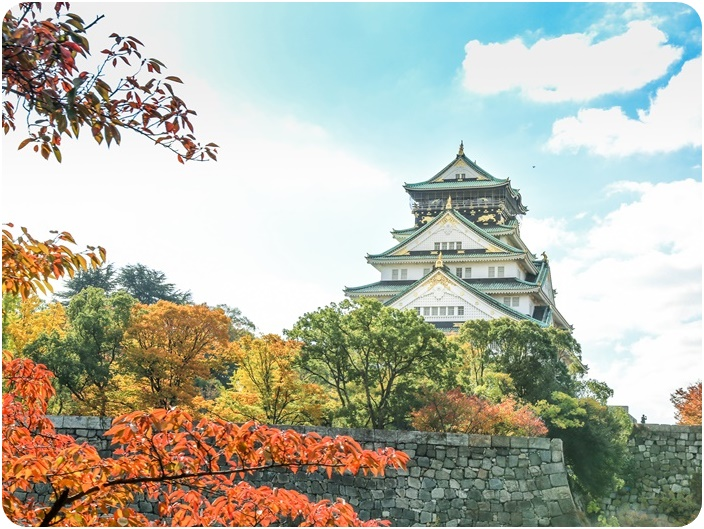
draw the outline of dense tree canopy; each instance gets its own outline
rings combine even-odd
[[[134,307],[132,323],[126,333],[124,363],[125,369],[134,376],[138,389],[138,406],[145,408],[152,407],[190,406],[193,399],[200,393],[195,380],[210,378],[212,367],[221,363],[229,348],[229,321],[222,310],[210,308],[204,305],[179,305],[164,301],[160,301],[153,305],[138,305]]]
[[[208,410],[220,417],[239,422],[254,419],[267,424],[319,424],[324,423],[331,408],[331,397],[318,385],[304,381],[294,366],[300,354],[301,342],[283,339],[277,335],[270,334],[257,338],[247,334],[233,345],[233,359],[238,367],[231,381],[231,388],[223,393],[217,398],[214,407]]]
[[[487,321],[475,320],[466,322],[460,329],[459,341],[473,348],[478,359],[471,364],[475,381],[480,383],[483,379],[483,374],[490,365],[493,370],[509,375],[516,396],[530,403],[549,398],[554,391],[561,391],[572,394],[576,391],[576,377],[570,372],[569,361],[580,356],[580,347],[569,332],[553,328],[543,328],[532,322],[511,320],[506,318]],[[572,369],[576,375],[581,374],[580,364],[575,362]]]
[[[100,288],[108,294],[111,294],[117,286],[117,271],[112,263],[108,263],[103,266],[91,269],[78,271],[74,276],[65,282],[64,289],[56,294],[56,297],[66,304],[76,295],[88,287]]]
[[[57,383],[68,390],[79,404],[72,412],[105,416],[121,408],[118,403],[112,402],[115,389],[114,379],[121,354],[123,336],[130,323],[131,311],[137,300],[122,291],[109,295],[100,289],[89,287],[73,297],[66,310],[69,324],[65,334],[46,333],[20,351],[25,355],[47,366],[56,376]]]
[[[142,57],[142,42],[133,36],[110,35],[113,45],[99,52],[103,59],[95,69],[88,67],[91,52],[88,33],[103,17],[87,22],[77,14],[68,12],[69,3],[58,2],[51,16],[42,19],[41,3],[23,3],[6,13],[3,20],[3,45],[2,83],[3,95],[2,125],[5,134],[15,129],[18,118],[27,123],[29,135],[19,145],[19,149],[34,143],[34,150],[47,159],[52,155],[60,162],[62,158],[60,146],[64,137],[77,138],[82,129],[88,129],[97,143],[121,143],[121,131],[133,131],[173,151],[181,162],[191,159],[216,158],[217,145],[210,143],[202,147],[194,137],[191,118],[195,113],[175,94],[173,84],[183,82],[176,76],[162,76],[163,63],[156,59]]]
[[[287,334],[291,338],[302,341],[303,345],[298,365],[315,381],[333,390],[341,403],[341,410],[352,425],[383,429],[398,416],[408,415],[410,411],[409,396],[417,396],[423,383],[438,377],[449,355],[450,349],[443,334],[414,311],[403,311],[387,307],[373,299],[361,299],[355,302],[347,300],[304,315]]]
[[[190,291],[183,292],[176,289],[175,285],[167,282],[165,274],[139,263],[134,265],[128,265],[119,270],[117,280],[117,284],[128,293],[137,299],[139,302],[147,305],[156,303],[161,300],[178,304],[186,304],[192,302]]]

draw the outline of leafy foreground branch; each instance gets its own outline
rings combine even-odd
[[[196,423],[189,414],[178,409],[141,411],[118,417],[106,434],[112,436],[112,443],[121,446],[115,452],[115,458],[102,458],[95,448],[85,443],[79,444],[70,436],[58,434],[46,414],[47,401],[54,393],[51,383],[52,373],[42,365],[4,353],[3,368],[3,509],[13,522],[22,525],[46,526],[145,525],[186,525],[265,526],[276,523],[316,526],[346,526],[389,525],[381,520],[362,521],[345,500],[312,502],[304,495],[291,490],[253,486],[242,479],[257,470],[286,467],[294,471],[314,472],[322,469],[329,475],[346,472],[382,475],[386,467],[405,468],[408,456],[392,449],[364,450],[348,436],[323,437],[315,433],[301,434],[290,430],[284,431],[250,422],[240,425],[219,420],[202,419]],[[159,519],[154,523],[129,507],[138,493],[158,502]],[[49,504],[41,504],[31,497],[22,501],[16,492],[31,491],[37,484],[48,484],[51,490]]]

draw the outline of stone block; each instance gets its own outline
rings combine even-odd
[[[445,497],[445,490],[442,488],[436,488],[431,491],[431,498],[436,499],[440,499]]]
[[[564,473],[549,474],[549,479],[552,486],[567,486],[568,484],[567,475]]]
[[[470,446],[477,447],[491,447],[492,437],[488,435],[476,434],[468,434],[468,442]]]
[[[542,469],[543,473],[548,474],[562,473],[565,472],[564,465],[561,463],[547,463],[542,465]]]
[[[87,417],[75,416],[64,416],[63,421],[62,428],[65,429],[80,429],[78,428],[84,429],[86,426],[86,421]]]
[[[503,482],[503,480],[496,478],[490,478],[488,484],[490,489],[494,490],[498,490],[503,488],[504,487]]]
[[[491,441],[491,446],[494,447],[504,447],[506,448],[510,447],[510,440],[511,438],[507,436],[492,436]]]
[[[528,448],[533,449],[544,450],[548,450],[551,448],[550,444],[551,440],[547,438],[536,438],[530,437],[532,438],[528,438]]]

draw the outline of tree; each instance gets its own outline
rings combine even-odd
[[[66,388],[77,402],[72,411],[76,413],[105,416],[120,411],[124,411],[124,407],[114,402],[115,379],[118,362],[123,351],[122,346],[123,336],[130,322],[131,310],[137,301],[126,293],[121,291],[108,295],[101,289],[89,287],[75,295],[66,309],[69,323],[68,332],[63,336],[56,333],[45,333],[25,348],[23,354],[47,366],[56,376],[56,381],[62,388]]]
[[[507,398],[496,405],[475,395],[467,395],[456,389],[446,393],[434,392],[426,397],[427,405],[413,413],[412,427],[422,431],[455,432],[474,434],[513,436],[545,436],[548,431],[542,420],[527,406],[521,406],[513,398]]]
[[[144,265],[139,263],[134,265],[128,265],[122,268],[119,272],[117,282],[121,288],[125,290],[140,302],[147,305],[156,303],[161,300],[179,304],[185,304],[192,302],[190,291],[184,292],[177,290],[174,284],[166,282],[166,277],[164,273],[157,270],[151,269]]]
[[[226,304],[218,304],[215,308],[221,309],[227,315],[230,320],[229,336],[231,341],[236,341],[247,335],[252,336],[256,328],[255,324],[245,316],[244,316],[239,308],[235,307],[231,307]]]
[[[408,402],[408,395],[418,396],[418,385],[440,375],[443,363],[448,359],[450,349],[442,333],[426,322],[414,311],[403,311],[384,306],[378,301],[364,298],[357,301],[346,300],[304,315],[287,334],[289,338],[300,340],[303,344],[298,366],[317,382],[332,389],[340,401],[342,411],[353,425],[384,429],[396,416],[405,417],[416,402]]]
[[[489,366],[494,370],[509,375],[517,397],[525,401],[534,403],[540,400],[547,400],[554,391],[560,391],[573,395],[577,389],[577,377],[581,375],[579,364],[573,364],[573,368],[568,367],[567,358],[580,356],[580,346],[569,332],[553,328],[542,328],[534,322],[509,320],[507,317],[486,322],[480,321],[469,321],[464,323],[459,334],[461,344],[463,340],[480,350],[484,370]]]
[[[158,406],[167,408],[176,405],[189,406],[198,392],[195,379],[210,379],[211,368],[219,363],[230,347],[228,334],[229,320],[221,310],[210,308],[204,305],[179,305],[164,301],[160,301],[153,305],[138,305],[134,307],[132,323],[125,333],[125,353],[122,365],[123,369],[133,375],[139,385],[140,407]]]
[[[45,304],[39,297],[34,296],[23,300],[19,299],[16,308],[5,311],[3,325],[3,347],[20,354],[27,345],[35,341],[40,335],[56,333],[61,336],[65,334],[67,321],[66,313],[64,307],[58,303]],[[7,295],[9,305],[12,295]]]
[[[110,35],[114,42],[110,48],[101,51],[103,58],[97,69],[91,72],[81,69],[82,61],[86,61],[90,52],[87,32],[102,19],[102,15],[87,25],[78,14],[67,12],[69,3],[55,3],[55,16],[40,20],[41,3],[21,3],[16,14],[11,10],[6,13],[3,22],[3,106],[2,121],[4,133],[15,130],[16,114],[21,107],[25,112],[30,135],[19,144],[20,149],[29,144],[46,159],[53,155],[61,163],[60,145],[63,137],[78,137],[81,129],[88,128],[96,143],[121,143],[121,130],[133,131],[175,152],[180,163],[192,159],[216,158],[217,146],[212,143],[202,146],[195,139],[190,119],[195,113],[175,94],[172,84],[183,82],[177,77],[160,75],[165,64],[154,58],[142,58],[140,41],[132,36]]]
[[[671,396],[671,401],[676,408],[675,417],[678,424],[687,425],[702,425],[702,381],[698,382],[687,387],[686,389],[682,388],[677,389]]]
[[[551,404],[543,401],[536,406],[549,429],[549,436],[562,439],[564,447],[565,460],[574,473],[574,481],[577,487],[590,498],[599,499],[618,489],[622,483],[622,477],[628,463],[629,453],[627,443],[633,427],[628,414],[620,408],[606,406],[591,398],[575,398],[563,393],[557,392],[551,396]]]
[[[106,294],[110,294],[116,289],[116,271],[112,263],[108,263],[107,265],[92,269],[78,271],[75,276],[67,281],[64,286],[64,290],[55,295],[66,304],[76,295],[88,287],[92,287],[102,289]]]
[[[3,293],[16,294],[25,299],[40,291],[46,295],[47,291],[54,292],[50,279],[59,279],[67,275],[72,278],[77,271],[99,266],[105,261],[106,253],[105,248],[89,246],[82,252],[77,252],[65,244],[76,244],[70,233],[52,231],[55,237],[42,241],[33,237],[25,227],[21,228],[22,235],[16,236],[9,230],[15,226],[11,223],[5,223],[2,233],[2,265]]]
[[[329,411],[331,399],[319,385],[304,382],[293,366],[300,354],[301,343],[289,340],[283,340],[279,335],[269,334],[257,339],[249,335],[244,336],[233,346],[233,356],[238,368],[232,379],[232,389],[220,395],[213,410],[220,417],[240,422],[252,419],[271,424],[321,424],[326,418],[326,412]]]
[[[328,476],[343,472],[382,474],[386,467],[404,468],[409,456],[391,449],[362,450],[358,443],[346,436],[331,438],[274,429],[251,422],[240,426],[222,421],[203,419],[196,423],[189,414],[177,409],[136,412],[117,418],[107,433],[118,447],[115,458],[102,458],[93,446],[78,443],[70,436],[58,434],[45,414],[47,400],[53,393],[51,372],[28,359],[14,359],[3,353],[2,371],[4,387],[2,433],[3,508],[9,519],[18,525],[67,526],[143,526],[164,523],[163,519],[154,523],[130,507],[138,492],[159,501],[158,513],[170,520],[169,525],[238,526],[303,524],[318,526],[331,525],[344,526],[381,525],[379,520],[361,521],[350,505],[342,500],[313,502],[301,493],[281,488],[255,487],[242,480],[242,475],[270,468],[286,468],[311,472],[325,470]],[[19,494],[42,484],[50,490],[46,504]]]

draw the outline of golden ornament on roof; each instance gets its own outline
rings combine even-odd
[[[444,264],[442,258],[442,252],[439,252],[438,257],[434,266],[436,268],[440,268],[444,267]]]

